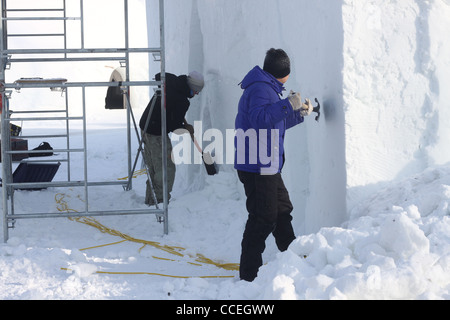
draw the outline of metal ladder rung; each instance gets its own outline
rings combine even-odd
[[[68,186],[72,187],[83,186],[87,185],[88,186],[102,186],[106,185],[113,186],[118,186],[126,184],[120,181],[111,181],[91,182],[83,180],[78,180],[76,181],[63,181],[41,182],[18,182],[6,183],[3,185],[7,186],[27,188],[38,187],[61,187]]]
[[[2,20],[5,21],[60,21],[77,20],[81,20],[81,18],[79,17],[3,17]]]
[[[76,57],[70,58],[72,57],[68,57],[66,58],[27,58],[11,59],[7,60],[11,63],[20,62],[77,62],[82,61],[80,62],[91,61],[123,61],[124,57]]]
[[[28,159],[21,160],[21,162],[32,163],[40,163],[57,162],[67,162],[70,160],[62,158],[50,159],[46,159],[30,158],[26,158]]]
[[[60,8],[51,8],[45,9],[45,8],[27,9],[23,9],[17,8],[19,9],[8,9],[5,11],[10,12],[64,12],[64,9]]]
[[[48,121],[67,120],[83,120],[83,117],[79,116],[80,117],[61,117],[43,118],[39,117],[23,118],[13,118],[5,119],[5,121]]]
[[[19,136],[19,138],[24,139],[43,138],[64,138],[69,136],[66,134],[62,134],[60,135],[39,135],[27,136],[23,135]]]
[[[62,33],[58,33],[50,34],[52,33],[49,33],[45,34],[9,34],[8,37],[59,37],[64,36],[66,35]]]
[[[161,209],[154,209],[148,208],[150,209],[121,210],[120,212],[116,211],[85,211],[65,213],[58,212],[52,213],[45,212],[39,213],[10,214],[6,216],[9,221],[21,219],[36,218],[55,218],[59,217],[64,218],[72,217],[93,216],[118,215],[125,215],[148,214],[164,214],[164,211]]]
[[[65,113],[68,111],[64,110],[60,109],[61,110],[33,110],[19,111],[9,110],[14,114],[22,114],[39,113]]]
[[[11,151],[5,151],[6,154],[28,154],[35,153],[52,152],[56,153],[65,152],[85,152],[85,149],[55,149],[51,150],[25,150],[17,151],[19,150]]]
[[[7,49],[3,50],[5,55],[10,54],[71,54],[85,54],[106,53],[110,54],[121,53],[158,53],[162,52],[162,49],[158,47],[154,47],[150,48],[90,48],[68,49]]]

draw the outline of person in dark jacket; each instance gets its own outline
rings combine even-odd
[[[193,126],[185,122],[185,117],[190,105],[189,99],[200,93],[204,86],[204,77],[199,73],[194,71],[187,75],[183,75],[177,76],[170,73],[165,73],[166,79],[165,83],[166,87],[166,117],[167,135],[162,138],[161,111],[161,96],[160,92],[156,92],[149,103],[141,117],[139,124],[142,132],[144,147],[144,160],[149,171],[155,193],[156,199],[159,204],[163,201],[162,153],[162,139],[166,139],[167,143],[167,168],[168,186],[169,197],[174,183],[176,167],[171,158],[172,148],[171,141],[168,134],[174,132],[178,129],[186,129],[189,133],[194,134]],[[148,205],[155,205],[154,199],[151,189],[150,183],[147,179],[146,195],[145,202]],[[149,119],[151,106],[154,100],[156,101]],[[160,82],[161,76],[159,73],[154,78]]]
[[[258,66],[254,67],[245,77],[240,85],[244,91],[239,103],[235,124],[236,133],[235,138],[235,166],[240,180],[243,184],[247,199],[246,207],[249,214],[243,235],[241,246],[240,271],[240,279],[248,281],[252,281],[256,278],[259,268],[262,264],[262,254],[265,249],[266,238],[272,233],[280,251],[285,251],[295,238],[291,222],[292,218],[291,214],[293,207],[281,175],[281,171],[284,164],[284,141],[286,130],[303,122],[305,116],[309,116],[313,109],[312,105],[308,98],[303,104],[300,93],[291,92],[286,99],[281,98],[284,86],[290,75],[290,59],[284,50],[271,48],[266,54],[263,69]]]

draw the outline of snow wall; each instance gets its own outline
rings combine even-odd
[[[450,45],[447,40],[450,27],[450,0],[394,0],[389,2],[377,0],[358,1],[348,0],[221,0],[165,0],[166,71],[183,75],[194,69],[205,74],[206,87],[199,97],[193,98],[187,119],[191,122],[201,121],[203,131],[196,131],[197,137],[204,146],[211,142],[201,134],[211,128],[219,129],[225,138],[227,129],[233,129],[238,102],[242,92],[238,85],[248,71],[256,65],[262,66],[266,50],[272,47],[284,49],[291,56],[292,72],[286,89],[300,91],[303,97],[318,98],[322,105],[322,113],[319,123],[311,116],[303,124],[289,131],[286,140],[287,160],[282,174],[294,205],[294,223],[297,234],[315,232],[323,226],[338,226],[348,218],[354,205],[387,182],[419,172],[432,165],[450,161],[450,90]],[[202,166],[179,166],[175,187],[184,190],[202,187],[206,178]],[[155,40],[158,30],[153,21],[157,16],[157,0],[146,0],[150,46]],[[215,153],[224,162],[219,169],[223,172],[233,172],[232,164],[226,162],[232,150],[224,148],[224,154]],[[237,189],[241,184],[236,180]]]

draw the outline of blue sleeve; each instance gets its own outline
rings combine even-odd
[[[286,119],[286,129],[288,129],[297,125],[303,122],[304,121],[304,117],[302,116],[301,115],[299,111],[294,111],[293,114]]]
[[[283,99],[273,103],[274,97],[270,91],[263,87],[256,86],[248,92],[248,101],[247,99],[249,119],[253,128],[271,128],[277,123],[285,119],[290,118],[296,119],[295,113],[288,99]]]

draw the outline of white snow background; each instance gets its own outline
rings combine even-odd
[[[208,177],[201,165],[179,165],[169,210],[169,235],[164,235],[162,226],[153,215],[96,217],[102,225],[120,232],[122,236],[105,233],[94,227],[64,218],[17,220],[6,244],[0,244],[0,299],[176,299],[227,300],[286,299],[450,299],[450,277],[450,127],[449,123],[450,47],[447,39],[450,28],[450,3],[444,0],[346,1],[245,1],[166,0],[167,72],[182,74],[195,69],[206,74],[206,87],[200,96],[193,99],[187,120],[202,121],[203,130],[232,128],[241,91],[237,85],[254,65],[262,64],[265,51],[271,47],[282,47],[290,54],[293,66],[287,89],[299,90],[304,97],[317,97],[322,103],[323,110],[319,123],[309,118],[300,126],[290,131],[286,140],[287,160],[283,174],[295,208],[293,221],[298,237],[286,252],[279,254],[271,236],[267,241],[263,267],[254,283],[240,281],[236,270],[229,270],[197,260],[200,255],[219,263],[238,263],[242,233],[247,216],[242,188],[231,165],[221,164],[219,175]],[[91,180],[113,180],[127,176],[126,155],[125,110],[104,110],[105,88],[87,89],[88,113],[88,173]],[[86,1],[86,47],[121,46],[121,0]],[[15,65],[6,73],[8,82],[23,77],[65,77],[72,81],[107,81],[115,64],[89,63],[87,67],[74,63],[69,65],[29,64]],[[83,191],[76,188],[50,188],[42,191],[16,191],[16,212],[54,212],[63,205],[76,211],[84,207]],[[133,181],[133,190],[126,192],[120,186],[89,189],[90,208],[143,208],[146,175],[138,175]],[[155,45],[157,1],[135,0],[132,9],[132,47]],[[65,100],[58,92],[12,92],[11,108],[61,104]],[[151,79],[158,68],[145,56],[137,54],[132,59],[132,79]],[[56,132],[61,128],[39,122],[22,122],[23,135]],[[149,89],[135,89],[132,93],[133,110],[139,118],[149,99]],[[75,176],[83,174],[83,162],[75,158],[71,167]],[[75,89],[69,98],[76,111],[81,104]],[[82,136],[79,123],[71,128],[75,141]],[[52,147],[63,148],[63,140],[51,139]],[[172,248],[179,255],[158,248],[153,242]],[[64,179],[66,170],[63,165],[54,180]],[[36,147],[42,140],[31,139],[28,148]],[[26,0],[14,0],[15,5],[28,4]],[[18,46],[31,46],[30,42],[17,42]],[[51,7],[53,0],[38,2]],[[128,236],[137,241],[121,241]],[[134,138],[133,153],[138,149]]]

